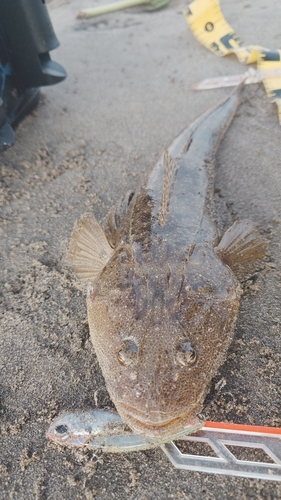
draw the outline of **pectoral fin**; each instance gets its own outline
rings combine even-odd
[[[243,221],[236,221],[226,232],[223,236],[219,244],[215,249],[223,261],[232,268],[238,265],[244,265],[251,261],[262,258],[265,254],[267,249],[267,245],[265,241],[261,236],[255,226],[251,221],[245,220]]]
[[[85,283],[89,282],[93,283],[97,277],[109,260],[113,252],[113,251],[108,242],[104,232],[92,214],[84,214],[81,218],[75,225],[71,238],[69,247],[66,259],[66,263],[71,269],[79,281]]]

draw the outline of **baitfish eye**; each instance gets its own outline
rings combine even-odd
[[[65,425],[58,425],[56,428],[55,426],[54,433],[57,435],[61,437],[62,437],[66,434],[68,434],[68,427]]]
[[[117,352],[117,358],[120,364],[124,366],[128,366],[135,362],[137,360],[138,352],[138,348],[136,344],[133,340],[129,339],[125,339],[122,343],[118,351]]]
[[[190,341],[186,339],[184,339],[179,342],[176,347],[176,360],[180,365],[185,366],[191,366],[195,363],[197,359],[197,355]]]

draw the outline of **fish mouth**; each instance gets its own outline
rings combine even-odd
[[[152,411],[154,410],[149,410],[149,415],[153,415],[153,419],[147,417],[147,412],[138,409],[125,403],[118,402],[118,407],[121,406],[123,411],[124,411],[137,420],[145,425],[160,427],[166,425],[170,422],[171,418],[167,419],[162,417],[166,414],[158,410]],[[180,417],[176,417],[172,419],[174,420]]]
[[[180,431],[185,425],[189,424],[192,417],[190,414],[190,410],[177,416],[167,418],[167,414],[158,410],[146,412],[135,408],[123,402],[118,402],[116,405],[118,412],[125,423],[127,423],[133,430],[139,434],[143,434],[149,437],[168,437]]]

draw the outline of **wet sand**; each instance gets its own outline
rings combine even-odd
[[[180,131],[204,111],[228,94],[228,88],[194,93],[190,86],[205,77],[242,73],[245,69],[234,56],[220,59],[209,52],[194,39],[181,13],[186,4],[174,0],[166,9],[148,14],[137,8],[86,21],[76,21],[75,16],[82,3],[75,0],[67,2],[52,0],[50,12],[61,47],[50,55],[68,71],[68,80],[56,86],[43,89],[39,107],[17,129],[15,146],[1,155],[0,222],[1,278],[0,384],[1,439],[0,458],[0,499],[170,499],[281,499],[281,483],[175,470],[161,450],[115,455],[103,455],[97,462],[92,452],[59,446],[47,440],[45,433],[50,422],[61,412],[94,407],[96,394],[99,408],[112,407],[89,337],[84,294],[78,290],[72,277],[64,268],[62,259],[75,221],[85,212],[93,212],[102,224],[108,211],[127,191],[136,187],[144,175]],[[205,415],[212,420],[275,426],[281,426],[280,400],[281,394],[280,276],[281,270],[281,133],[276,106],[270,103],[261,84],[246,86],[241,98],[241,104],[218,152],[216,166],[216,203],[219,225],[222,231],[238,218],[248,218],[256,222],[269,242],[270,255],[244,278],[242,283],[244,291],[235,336],[226,361],[214,380],[205,404]],[[272,48],[281,48],[281,5],[275,0],[238,1],[222,0],[221,5],[227,19],[246,43],[257,43]]]

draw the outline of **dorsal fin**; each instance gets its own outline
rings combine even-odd
[[[85,283],[89,282],[93,283],[98,275],[106,265],[112,255],[113,251],[108,242],[104,232],[92,214],[84,214],[78,222],[76,222],[71,238],[67,256],[65,262],[71,269],[79,281]]]
[[[135,192],[131,190],[126,193],[112,210],[108,213],[107,222],[108,227],[108,231],[107,235],[111,245],[114,247],[117,243],[119,230],[124,219],[127,214],[130,204],[134,196]]]
[[[162,194],[161,207],[158,218],[158,222],[162,227],[165,223],[166,217],[169,211],[169,207],[171,196],[172,196],[173,188],[176,177],[178,166],[176,162],[173,157],[169,153],[166,149],[163,154],[163,187]]]

